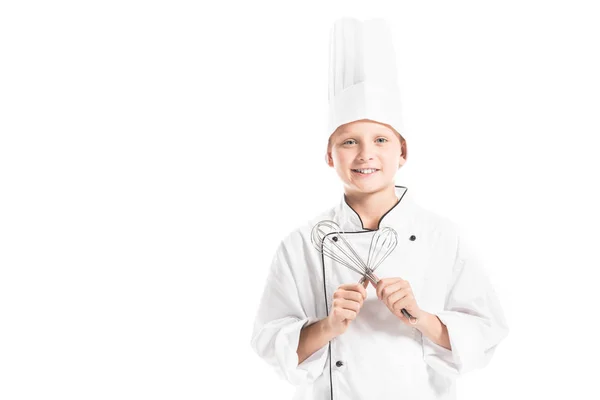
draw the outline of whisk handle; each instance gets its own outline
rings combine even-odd
[[[371,272],[370,275],[371,276],[363,275],[364,276],[360,279],[359,283],[362,284],[368,279],[374,286],[376,286],[379,280],[379,279],[376,275]]]
[[[413,315],[410,315],[407,310],[403,308],[401,311],[404,316],[410,320],[411,318],[415,318],[411,316]]]

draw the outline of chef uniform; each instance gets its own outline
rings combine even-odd
[[[254,351],[282,377],[297,387],[294,399],[343,400],[456,399],[455,378],[460,375],[488,364],[498,344],[509,332],[500,303],[483,267],[482,261],[454,222],[418,205],[407,187],[397,185],[394,190],[399,201],[381,217],[376,230],[366,229],[360,217],[348,204],[344,195],[338,205],[323,212],[287,235],[279,244],[272,261],[256,317],[251,342]],[[339,225],[340,232],[361,257],[366,261],[373,235],[385,227],[393,228],[398,234],[398,245],[376,270],[378,278],[399,277],[410,282],[417,304],[421,309],[437,316],[448,329],[451,351],[438,345],[422,334],[415,326],[403,323],[378,299],[372,284],[367,287],[367,296],[359,313],[344,333],[336,337],[299,364],[297,351],[301,329],[328,316],[332,308],[333,294],[341,284],[357,283],[362,276],[317,251],[311,243],[311,231],[316,224],[325,220],[333,221]],[[352,87],[342,100],[346,108],[335,102],[336,90],[343,89],[353,78],[330,91],[330,106],[339,108],[330,113],[330,133],[340,121],[367,118],[401,127],[395,107],[381,108],[372,105],[385,98],[397,107],[397,92],[393,84],[388,92],[366,81],[364,75],[354,73],[362,87]],[[346,18],[337,21],[332,32],[332,51],[342,43],[346,54],[352,53],[355,64],[373,39],[379,45],[390,43],[390,35],[383,20],[360,21]]]

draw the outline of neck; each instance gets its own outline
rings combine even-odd
[[[377,229],[381,217],[393,207],[398,201],[395,191],[395,186],[390,187],[379,191],[370,193],[354,192],[345,192],[345,198],[347,203],[352,209],[358,213],[365,229]]]

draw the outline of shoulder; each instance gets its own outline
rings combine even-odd
[[[437,234],[442,235],[446,238],[458,238],[460,229],[459,226],[455,221],[440,213],[427,208],[419,204],[413,203],[415,219],[418,224],[432,232],[436,232]]]
[[[335,212],[336,208],[334,207],[330,207],[309,218],[286,234],[282,239],[279,247],[283,249],[307,245],[312,247],[311,240],[312,229],[318,222],[325,220],[336,220]]]
[[[427,219],[440,235],[440,237],[458,258],[463,259],[469,259],[481,264],[483,263],[482,255],[475,245],[475,241],[470,231],[466,225],[458,221],[452,219],[430,210],[423,211],[428,215]]]

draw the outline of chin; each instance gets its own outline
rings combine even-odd
[[[349,185],[353,191],[366,194],[370,194],[378,192],[383,190],[390,186],[389,184],[385,184],[380,182],[376,183],[367,183],[355,182],[351,182]]]

